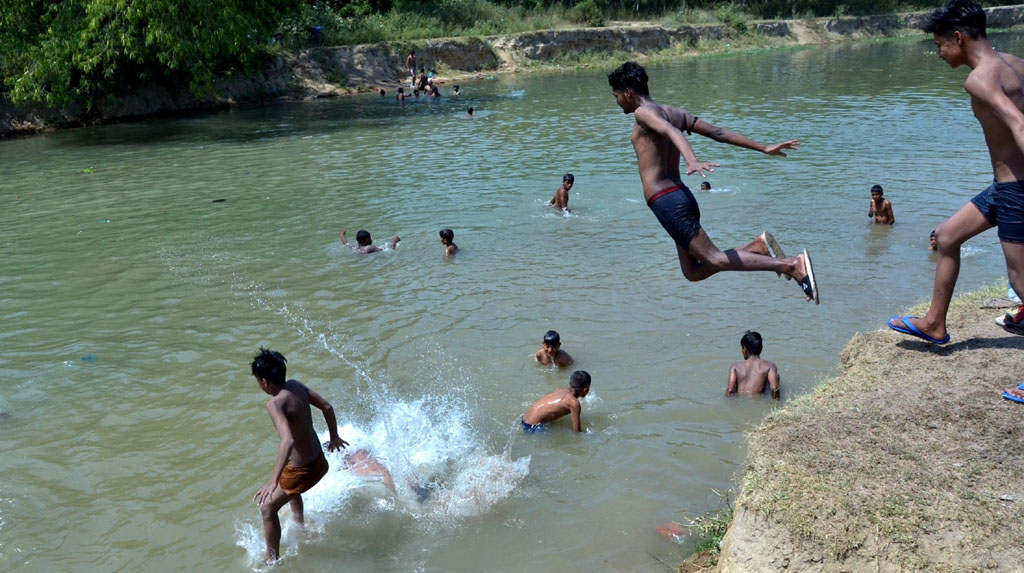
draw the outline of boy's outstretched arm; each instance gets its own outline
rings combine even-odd
[[[276,461],[269,481],[259,489],[252,499],[261,505],[270,498],[277,486],[281,475],[294,446],[294,441],[288,421],[279,404],[271,400],[266,406],[280,438],[280,442]]]
[[[345,235],[345,231],[344,230],[340,230],[339,232],[339,236],[343,244],[347,246],[351,246],[347,240]]]
[[[396,235],[392,240],[390,243],[390,247],[393,251],[395,249],[400,241],[400,237]]]
[[[761,152],[770,155],[775,155],[786,157],[784,150],[791,149],[796,150],[800,143],[795,139],[769,145],[762,144],[736,132],[711,124],[704,120],[693,118],[695,120],[692,131],[716,141]],[[691,121],[691,116],[687,111],[686,120]]]
[[[698,173],[705,178],[704,170],[711,172],[720,164],[706,162],[699,162],[690,144],[682,132],[651,107],[641,106],[634,111],[634,115],[638,124],[658,133],[672,141],[679,151],[687,166],[686,175]]]
[[[337,432],[337,422],[332,405],[316,392],[307,387],[309,398],[309,403],[322,411],[327,424],[330,437],[327,447],[328,451],[333,451],[344,448],[349,444],[341,438]]]

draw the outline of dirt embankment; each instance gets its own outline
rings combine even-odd
[[[405,76],[404,63],[409,50],[415,49],[418,61],[431,64],[451,76],[501,72],[554,63],[567,63],[592,54],[626,54],[639,58],[659,53],[685,53],[698,51],[710,41],[737,38],[753,44],[819,44],[871,36],[899,34],[919,27],[922,13],[865,17],[755,22],[749,32],[740,33],[723,25],[667,27],[656,25],[636,25],[529,32],[511,36],[442,39],[307,49],[271,60],[258,73],[248,77],[237,75],[218,79],[214,96],[196,97],[183,87],[140,85],[131,94],[101,103],[90,114],[78,107],[56,110],[38,106],[18,107],[0,97],[0,137],[55,128],[115,121],[281,99],[311,99],[347,94],[377,86],[397,86]],[[989,27],[1006,28],[1024,23],[1024,6],[989,8]]]
[[[993,322],[1004,310],[979,308],[989,297],[1006,296],[1004,287],[988,289],[955,299],[949,317],[950,344],[939,346],[887,330],[855,335],[841,353],[841,376],[824,382],[811,394],[797,399],[771,415],[751,435],[750,453],[732,523],[723,543],[718,566],[705,570],[722,572],[993,571],[1024,571],[1024,405],[1001,398],[1001,390],[1024,383],[1024,337],[1007,333]],[[704,570],[684,564],[686,571]]]

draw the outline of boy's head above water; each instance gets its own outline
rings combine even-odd
[[[552,347],[556,349],[560,346],[560,337],[558,333],[554,330],[550,330],[545,333],[542,341],[544,346]]]
[[[571,187],[574,183],[574,175],[571,173],[566,173],[563,177],[563,183],[567,185],[567,187]]]
[[[883,189],[881,185],[876,184],[871,187],[870,191],[873,199],[881,198],[883,195]]]
[[[277,385],[284,384],[286,377],[286,358],[278,352],[261,347],[259,353],[255,355],[251,365],[251,371],[253,376],[260,380],[265,380]]]
[[[761,335],[755,331],[746,331],[740,341],[741,347],[748,355],[759,356],[763,347],[763,341]]]
[[[439,231],[439,235],[443,244],[448,245],[453,242],[454,232],[450,229],[444,229]]]
[[[581,397],[585,395],[589,390],[591,383],[591,377],[587,371],[577,370],[572,373],[570,377],[570,387],[573,391],[574,395]]]
[[[356,235],[356,239],[359,246],[367,246],[372,244],[372,240],[371,236],[369,232],[365,230],[359,230]]]

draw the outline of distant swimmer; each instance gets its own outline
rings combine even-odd
[[[453,93],[453,97],[457,97],[462,94],[461,93],[460,89],[460,85],[456,84],[454,87]]]
[[[474,113],[474,109],[473,107],[469,107],[467,110],[467,117],[472,117]]]
[[[533,403],[526,411],[521,420],[524,431],[530,433],[545,431],[549,423],[570,413],[574,432],[581,432],[581,407],[579,399],[584,397],[589,393],[591,382],[591,377],[586,371],[578,370],[572,373],[569,387],[558,389],[546,395]]]
[[[887,323],[891,329],[937,344],[945,344],[951,339],[946,327],[947,314],[960,268],[960,247],[967,240],[997,225],[1010,283],[1018,293],[1024,292],[1024,59],[995,50],[986,36],[986,13],[977,3],[967,0],[952,0],[928,16],[922,28],[933,35],[939,58],[955,69],[965,64],[971,69],[964,86],[969,95],[972,112],[981,125],[994,173],[994,182],[965,205],[936,229],[937,259],[932,297],[929,309],[924,317],[892,316]],[[952,143],[944,152],[955,155],[965,151],[962,133],[954,133]],[[1009,317],[1013,325],[1021,327],[1017,333],[1024,334],[1024,309]]]
[[[929,246],[926,250],[933,251],[937,251],[937,241],[936,230],[933,230],[930,235],[929,240]]]
[[[871,197],[868,214],[869,218],[873,217],[876,224],[884,224],[893,225],[895,220],[891,203],[888,199],[883,199],[883,189],[881,185],[875,184],[870,188]]]
[[[458,250],[458,246],[453,242],[454,232],[450,229],[442,229],[439,233],[441,243],[444,245],[444,257],[450,257],[455,255]]]
[[[344,230],[340,230],[339,235],[343,244],[349,247],[355,252],[359,254],[367,254],[385,251],[381,248],[373,245],[371,236],[369,232],[364,230],[358,230],[356,237],[358,245],[351,245],[347,240]],[[396,235],[389,244],[390,249],[394,250],[400,241],[400,237]]]
[[[559,209],[568,212],[572,211],[567,207],[569,200],[569,195],[568,193],[572,188],[574,184],[574,175],[571,173],[566,173],[563,177],[562,183],[555,193],[552,199],[546,204],[554,206]]]
[[[286,380],[286,358],[278,352],[262,348],[251,363],[251,371],[261,389],[271,397],[266,407],[280,438],[275,464],[268,481],[252,498],[259,505],[262,517],[267,550],[266,562],[270,564],[278,560],[281,529],[278,512],[285,503],[289,503],[295,519],[301,526],[304,522],[302,494],[318,483],[330,468],[313,425],[310,405],[322,410],[330,436],[327,449],[333,451],[344,448],[349,444],[338,436],[336,418],[331,404],[318,394],[296,380]]]
[[[711,186],[710,182],[706,181],[702,181],[700,184],[700,191],[703,192],[710,192],[711,190]]]
[[[535,354],[535,358],[540,364],[549,366],[553,364],[560,368],[569,366],[573,364],[574,360],[566,351],[561,349],[560,335],[555,330],[550,330],[545,333],[542,342],[542,346]]]
[[[743,361],[733,363],[730,367],[726,396],[730,396],[738,394],[749,395],[761,394],[769,388],[772,399],[780,400],[780,381],[776,365],[760,358],[763,342],[761,335],[754,331],[747,331],[740,340],[741,352],[744,357]]]
[[[744,246],[722,252],[713,243],[700,224],[700,211],[695,198],[680,177],[680,158],[686,161],[686,175],[697,173],[703,176],[719,164],[699,161],[684,134],[694,132],[714,140],[772,155],[786,157],[785,150],[797,149],[800,142],[796,139],[770,145],[764,145],[732,131],[711,124],[698,118],[683,108],[660,105],[649,94],[647,73],[643,67],[634,62],[627,62],[607,76],[617,103],[625,114],[634,114],[635,118],[631,139],[637,158],[644,196],[648,205],[675,242],[682,272],[688,281],[701,281],[721,271],[772,271],[784,274],[796,280],[809,301],[820,302],[819,295],[810,260],[806,250],[800,255],[784,259],[774,258],[764,234]]]
[[[392,493],[396,493],[394,482],[391,474],[387,468],[374,456],[367,449],[361,449],[354,452],[346,454],[343,458],[344,468],[357,476],[365,478],[379,478],[383,485],[389,489]]]
[[[405,93],[404,92],[404,88],[400,87],[397,90],[396,100],[400,102],[404,101],[407,97]]]

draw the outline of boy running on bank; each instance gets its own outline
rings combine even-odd
[[[720,271],[765,270],[783,273],[797,281],[809,301],[821,302],[807,250],[798,256],[782,259],[772,257],[767,232],[745,246],[722,252],[713,243],[700,225],[700,212],[695,198],[682,181],[680,174],[680,159],[685,160],[687,174],[711,172],[718,164],[699,161],[684,134],[694,132],[717,141],[762,152],[769,155],[787,156],[783,150],[796,149],[800,141],[791,140],[771,145],[764,145],[732,131],[718,127],[696,117],[683,108],[660,105],[649,95],[647,74],[643,67],[634,62],[627,62],[607,76],[616,102],[625,114],[634,114],[636,120],[631,138],[637,158],[644,196],[648,204],[670,236],[675,240],[681,269],[688,281],[701,281]]]
[[[530,433],[545,431],[549,423],[568,414],[572,417],[573,432],[581,432],[581,406],[579,400],[589,393],[591,382],[591,376],[586,371],[578,370],[572,373],[569,387],[558,389],[546,395],[533,403],[526,411],[521,420],[525,432]]]
[[[296,521],[301,525],[304,521],[302,493],[310,489],[326,475],[329,467],[312,422],[311,405],[321,410],[326,421],[330,437],[327,447],[328,451],[335,451],[349,445],[337,434],[337,422],[331,404],[318,394],[296,380],[286,380],[286,358],[278,352],[262,348],[252,361],[251,370],[261,390],[272,396],[266,407],[280,438],[276,461],[268,482],[260,488],[253,498],[259,505],[263,522],[267,551],[266,563],[270,564],[278,560],[281,529],[278,512],[285,503],[289,503]]]
[[[1012,55],[995,51],[986,35],[986,14],[978,4],[969,0],[951,0],[930,15],[922,29],[933,34],[939,57],[953,69],[966,64],[971,70],[965,83],[972,109],[982,128],[994,172],[994,182],[936,229],[938,255],[931,303],[925,317],[892,316],[887,323],[893,330],[943,345],[951,340],[946,328],[946,318],[960,267],[960,247],[965,241],[994,226],[998,226],[998,234],[1004,254],[1010,283],[1016,292],[1024,292],[1024,146],[1024,60]],[[1017,334],[1024,334],[1024,306],[1008,317],[1004,329]]]

